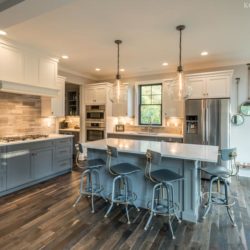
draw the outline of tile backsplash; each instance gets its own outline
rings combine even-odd
[[[167,118],[165,118],[165,126],[161,127],[157,127],[157,126],[152,127],[152,132],[163,133],[182,134],[183,134],[183,118],[171,117]],[[125,131],[142,131],[147,130],[147,127],[145,126],[138,126],[134,125],[135,123],[134,119],[125,117],[121,118],[112,118],[113,127],[112,127],[114,130],[115,124],[122,123],[120,124],[125,124]]]
[[[45,118],[41,117],[41,97],[37,96],[29,95],[16,94],[10,93],[0,92],[0,137],[9,136],[23,135],[32,134],[45,134],[54,133],[56,128],[55,125],[55,119],[50,117]]]

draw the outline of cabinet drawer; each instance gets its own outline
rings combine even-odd
[[[72,160],[70,159],[66,159],[64,160],[57,160],[54,165],[54,171],[57,172],[62,171],[67,169],[71,169],[72,167]]]
[[[65,138],[57,140],[55,142],[56,147],[62,147],[70,145],[72,142],[72,138]]]
[[[70,145],[67,147],[57,147],[55,150],[55,158],[56,160],[60,159],[60,160],[64,159],[68,159],[70,158],[71,160],[72,156],[71,153],[71,149]]]

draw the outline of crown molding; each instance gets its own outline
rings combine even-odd
[[[92,75],[84,73],[84,74],[77,71],[72,70],[62,66],[59,63],[58,68],[58,70],[63,72],[71,74],[77,76],[85,78],[91,80],[97,81],[100,80],[96,77]]]

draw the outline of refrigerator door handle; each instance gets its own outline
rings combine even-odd
[[[208,139],[209,135],[209,131],[208,124],[209,124],[208,120],[209,122],[208,118],[209,120],[208,113],[208,108],[206,104],[206,113],[205,111],[206,115],[205,119],[206,121],[206,127],[205,131],[206,141],[206,145],[208,145],[209,137]]]
[[[204,100],[202,100],[202,107],[201,111],[202,109],[201,117],[201,121],[202,125],[201,123],[202,135],[202,144],[205,144],[206,136],[205,137],[206,125],[206,119],[205,121],[206,113],[206,109],[205,104],[206,104]]]

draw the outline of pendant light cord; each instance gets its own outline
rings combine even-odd
[[[179,52],[180,50],[179,57],[179,67],[182,68],[182,30],[180,30],[180,34],[179,45]]]
[[[117,70],[116,79],[119,80],[120,78],[120,44],[123,42],[120,40],[115,40],[115,42],[117,45]]]
[[[240,78],[236,78],[237,90],[236,88],[237,95],[236,99],[237,111],[238,113],[239,104],[238,106],[239,92],[239,86]]]

